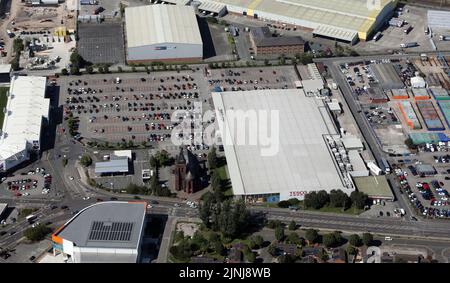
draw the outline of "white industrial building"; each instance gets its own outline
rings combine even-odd
[[[63,253],[69,263],[137,263],[140,258],[140,251],[145,225],[145,220],[147,204],[144,202],[127,202],[115,201],[113,202],[101,202],[88,206],[79,212],[52,235],[54,253]]]
[[[6,108],[3,110],[4,118],[0,140],[0,171],[5,171],[10,169],[29,159],[31,151],[40,151],[40,143],[41,131],[44,119],[48,119],[50,105],[49,100],[45,98],[46,86],[46,77],[22,76],[17,76],[12,78]]]
[[[127,59],[128,63],[146,63],[155,61],[166,62],[197,62],[202,60],[203,56],[203,44],[196,16],[193,7],[181,5],[158,5],[160,4],[125,8]]]
[[[218,92],[212,94],[215,110],[228,165],[229,172],[234,194],[244,196],[248,202],[274,202],[294,198],[303,199],[305,194],[312,191],[340,189],[349,194],[353,190],[352,186],[347,186],[328,145],[326,136],[338,134],[323,100],[306,96],[302,89],[287,89],[285,90],[258,90],[252,91]],[[258,143],[243,143],[239,139],[239,134],[231,128],[235,121],[230,109],[246,113],[251,116],[252,111],[259,113],[266,111],[276,111],[279,115],[279,124],[271,126],[267,131],[272,133],[275,126],[279,129],[277,153],[273,155],[263,155],[261,150],[268,147]],[[272,123],[268,120],[261,120],[262,125],[246,127],[246,131]],[[245,118],[241,117],[241,121],[245,122]]]

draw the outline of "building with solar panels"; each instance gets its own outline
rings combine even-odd
[[[113,202],[102,202],[94,204],[83,209],[55,232],[52,236],[54,254],[61,252],[68,258],[67,262],[76,263],[135,263],[139,262],[140,256],[140,249],[144,231],[147,204],[144,202],[127,202],[115,201]]]

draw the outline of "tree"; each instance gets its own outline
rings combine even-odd
[[[177,259],[183,261],[187,261],[193,254],[191,243],[187,239],[183,239],[178,245],[174,246],[172,246],[169,250],[172,255]]]
[[[322,249],[319,253],[318,256],[321,260],[325,262],[328,261],[329,257],[327,253]]]
[[[417,145],[415,145],[412,139],[410,138],[412,137],[408,137],[405,141],[405,145],[410,149],[412,150],[416,150],[417,149]]]
[[[19,54],[20,54],[20,52],[24,50],[25,46],[23,40],[20,38],[16,38],[15,40],[14,38],[13,45],[13,49],[14,53]]]
[[[295,257],[289,254],[282,254],[284,255],[280,255],[277,259],[279,263],[294,263],[295,261]]]
[[[118,69],[118,72],[122,73],[123,71],[122,67],[118,66],[117,71]]]
[[[286,238],[286,242],[290,244],[302,245],[302,241],[298,234],[294,232],[290,233]]]
[[[104,68],[101,66],[98,67],[98,72],[100,73],[104,73]]]
[[[94,72],[94,70],[92,66],[88,66],[87,65],[86,70],[88,74],[93,74]]]
[[[47,234],[48,234],[52,231],[48,226],[41,224],[39,224],[34,227],[28,228],[28,229],[24,231],[24,236],[29,240],[34,242],[43,240]]]
[[[221,179],[217,170],[214,170],[212,175],[211,176],[211,186],[213,189],[214,190],[220,190],[221,186]]]
[[[11,66],[12,70],[17,71],[20,69],[19,59],[20,55],[18,54],[17,53],[16,58],[14,58],[11,62]]]
[[[334,233],[328,233],[323,236],[323,244],[327,247],[335,247],[337,244],[336,238]]]
[[[357,247],[360,246],[361,242],[361,240],[360,236],[356,234],[353,234],[349,236],[349,243],[353,246]]]
[[[218,254],[219,255],[223,255],[225,250],[222,243],[221,242],[217,240],[218,241],[213,242],[212,247],[213,245],[214,252]]]
[[[289,224],[288,229],[291,230],[295,230],[297,226],[295,221],[292,220]]]
[[[315,243],[318,241],[319,237],[318,231],[314,229],[308,229],[307,231],[306,229],[305,237],[308,241],[310,244]]]
[[[104,71],[105,73],[109,73],[110,71],[109,70],[109,66],[107,65],[104,66]]]
[[[330,195],[329,193],[330,202],[330,206],[335,207],[342,207],[345,209],[346,209],[350,206],[351,202],[351,201],[347,194],[346,194],[341,190],[331,190]]]
[[[76,51],[75,51],[71,54],[70,59],[70,63],[71,61],[72,65],[78,67],[76,68],[80,68],[84,67],[85,62],[81,55]]]
[[[254,263],[256,261],[256,257],[254,253],[250,251],[251,252],[244,253],[244,257],[245,261],[246,261],[250,263]]]
[[[65,68],[64,67],[61,71],[61,74],[65,76],[67,76],[69,74],[67,69]]]
[[[78,66],[74,65],[70,68],[70,74],[74,75],[78,75],[80,72],[80,70]]]
[[[365,246],[370,246],[373,241],[373,235],[370,233],[363,233],[362,237],[362,241]]]
[[[91,158],[88,154],[84,154],[80,160],[80,164],[84,166],[85,167],[87,167],[91,165],[92,164],[92,160]]]
[[[288,208],[290,205],[291,204],[287,201],[281,201],[277,203],[278,207],[283,208]]]
[[[264,242],[264,240],[262,236],[261,235],[257,235],[253,237],[253,241],[254,241],[257,247],[261,248]]]
[[[208,154],[208,161],[209,169],[212,170],[216,169],[217,167],[217,155],[216,148],[217,147],[213,146]]]
[[[269,220],[266,225],[267,227],[271,229],[275,229],[277,227],[281,227],[282,225],[281,221],[279,220]]]
[[[276,256],[277,252],[278,252],[276,247],[275,246],[271,244],[271,246],[270,244],[267,250],[270,255],[275,256]]]
[[[274,233],[275,231],[275,238],[279,241],[283,241],[285,237],[284,228],[283,228],[279,226],[277,228],[276,226]]]
[[[351,200],[353,205],[359,209],[363,209],[367,203],[368,199],[368,197],[365,193],[357,191],[353,191],[350,196]]]
[[[175,234],[174,239],[174,243],[177,243],[184,239],[184,233],[181,229],[179,232],[178,230]]]
[[[357,254],[357,250],[354,246],[350,245],[348,246],[347,246],[346,250],[348,254],[352,255],[356,255]]]

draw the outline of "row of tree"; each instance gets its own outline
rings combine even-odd
[[[227,199],[223,201],[219,201],[210,193],[206,193],[205,196],[199,206],[200,217],[206,227],[212,229],[213,231],[220,232],[226,237],[237,238],[243,235],[247,230],[248,224],[249,226],[250,215],[246,208],[244,201],[242,200],[235,201],[231,199]]]
[[[367,205],[368,201],[368,196],[361,192],[357,191],[353,191],[349,197],[347,194],[340,190],[332,190],[329,194],[326,190],[322,190],[317,192],[315,191],[309,193],[305,195],[304,202],[305,208],[319,209],[326,206],[337,207],[341,207],[345,210],[353,206],[359,209],[363,209]]]

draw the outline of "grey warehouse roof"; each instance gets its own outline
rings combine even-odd
[[[61,228],[56,232],[54,236],[73,242],[75,246],[82,247],[109,248],[125,248],[134,249],[138,248],[141,237],[146,211],[146,202],[125,202],[115,201],[113,202],[102,202],[94,204],[82,210],[71,219]]]
[[[129,171],[128,160],[127,156],[123,158],[113,159],[109,161],[103,162],[99,162],[95,163],[95,172],[96,174],[109,173],[125,173]]]
[[[315,98],[306,97],[303,91],[298,89],[288,89],[284,90],[262,90],[213,93],[212,95],[218,119],[234,193],[238,195],[269,194],[280,193],[280,197],[288,195],[292,191],[306,191],[339,189],[346,190],[341,179],[324,139],[325,134],[337,134],[331,120],[325,109],[323,102]],[[273,156],[262,156],[261,149],[266,147],[259,144],[239,143],[237,131],[229,129],[235,123],[227,111],[231,109],[238,111],[268,111],[267,124],[271,124],[270,120],[272,116],[271,111],[277,111],[279,115],[279,128],[278,150]],[[273,126],[266,130],[273,133]]]
[[[125,9],[127,47],[137,47],[149,45],[169,43],[198,44],[202,44],[202,40],[196,16],[193,7],[180,5],[161,5],[150,5],[134,7],[129,7]]]
[[[450,12],[448,11],[434,10],[428,10],[427,14],[428,22],[428,26],[431,28],[437,28],[450,29]]]

